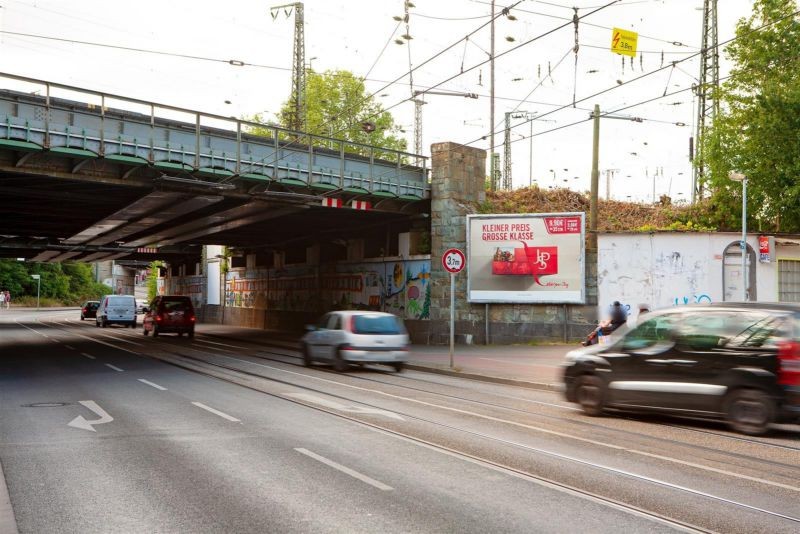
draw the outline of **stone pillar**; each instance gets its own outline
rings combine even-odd
[[[431,276],[430,343],[442,343],[448,334],[450,299],[450,276],[440,263],[443,252],[449,248],[459,248],[466,253],[466,215],[474,212],[474,204],[485,200],[485,185],[486,151],[450,142],[432,144],[431,243]],[[466,269],[456,276],[456,335],[460,332],[459,323],[471,322],[470,332],[481,331],[478,327],[484,321],[484,305],[470,306],[467,302],[467,274]]]

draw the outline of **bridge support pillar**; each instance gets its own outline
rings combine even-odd
[[[485,200],[486,151],[450,142],[432,144],[431,239],[431,303],[428,339],[430,343],[441,343],[447,338],[449,330],[450,284],[449,275],[441,266],[441,255],[449,248],[458,248],[466,252],[466,215],[473,212],[473,204]],[[464,339],[466,333],[474,337],[474,342],[483,342],[483,327],[486,307],[482,305],[470,305],[467,301],[467,277],[466,270],[456,276],[456,337]]]

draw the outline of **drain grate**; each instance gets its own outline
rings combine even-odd
[[[42,402],[38,403],[25,404],[21,407],[41,408],[56,407],[61,407],[66,406],[72,404],[67,402]]]

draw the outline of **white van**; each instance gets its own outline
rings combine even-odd
[[[136,328],[137,324],[136,305],[135,297],[131,295],[106,295],[101,299],[96,316],[96,326],[106,327],[111,324],[121,324]]]

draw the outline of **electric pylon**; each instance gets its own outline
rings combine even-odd
[[[292,84],[290,100],[290,115],[288,123],[289,128],[298,131],[304,131],[306,124],[306,83],[305,60],[304,27],[304,7],[302,1],[270,8],[270,13],[274,21],[278,17],[279,10],[283,10],[287,18],[291,16],[294,10],[294,21],[295,25],[294,34],[292,76]]]
[[[692,203],[703,196],[704,169],[703,153],[707,128],[711,126],[718,115],[719,109],[718,91],[719,87],[719,63],[717,9],[718,0],[704,0],[701,58],[699,82],[696,87],[697,109],[693,173]]]

